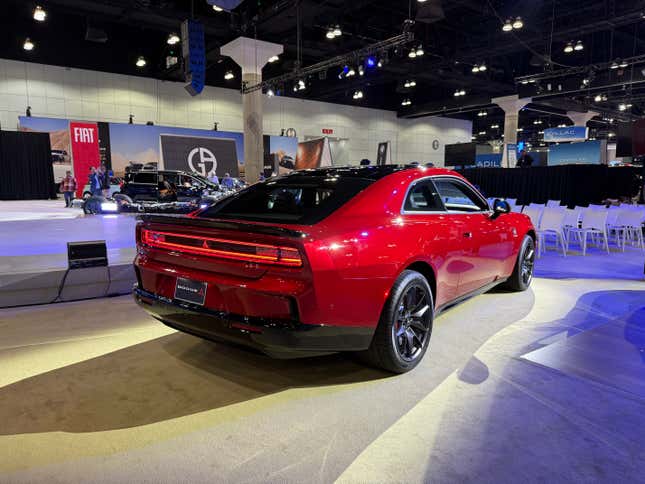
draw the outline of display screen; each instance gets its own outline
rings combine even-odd
[[[462,143],[458,144],[449,144],[445,146],[445,166],[461,166],[474,165],[476,162],[476,143]]]

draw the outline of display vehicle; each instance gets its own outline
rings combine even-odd
[[[357,352],[372,364],[399,374],[415,367],[428,349],[434,317],[452,304],[501,284],[514,291],[526,290],[531,283],[536,249],[535,230],[527,216],[511,212],[505,200],[495,200],[493,208],[463,176],[446,169],[385,165],[303,170],[253,185],[205,209],[186,216],[143,215],[137,227],[137,240],[135,300],[149,313],[167,325],[201,337],[250,345],[274,357],[286,358],[344,351]]]
[[[208,192],[219,191],[220,186],[197,174],[171,170],[144,169],[139,171],[130,171],[125,174],[124,181],[120,192],[135,201],[157,201],[161,202],[178,201],[190,201],[198,199]]]

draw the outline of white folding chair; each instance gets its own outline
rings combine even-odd
[[[556,248],[561,245],[563,256],[566,256],[566,251],[567,249],[565,240],[564,225],[565,218],[567,214],[563,208],[547,207],[543,211],[538,230],[539,244],[539,253],[546,250],[546,237],[550,235],[555,236]]]
[[[633,245],[642,249],[645,249],[645,244],[643,236],[643,222],[645,222],[645,211],[637,210],[622,211],[617,223],[621,229],[619,229],[622,234],[622,248],[624,252],[628,240]]]
[[[567,242],[569,245],[571,234],[576,234],[584,255],[586,255],[587,243],[587,239],[590,234],[592,237],[592,241],[597,243],[596,237],[600,237],[604,243],[603,244],[609,255],[609,250],[607,230],[607,226],[608,210],[592,210],[587,210],[582,213],[582,223],[580,228],[573,228],[569,229]]]
[[[565,216],[563,222],[563,230],[565,234],[568,245],[568,233],[570,229],[575,228],[579,228],[580,224],[581,215],[583,210],[580,206],[573,209],[564,208]]]
[[[533,206],[529,205],[524,207],[523,213],[529,216],[533,225],[537,229],[540,225],[540,221],[544,207],[542,206]]]
[[[552,208],[559,207],[561,203],[561,201],[557,200],[548,200],[546,206],[548,208]]]

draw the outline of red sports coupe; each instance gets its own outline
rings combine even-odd
[[[455,303],[500,284],[514,291],[523,291],[531,284],[536,244],[536,232],[527,216],[511,212],[508,203],[496,199],[493,208],[465,178],[450,170],[389,165],[305,170],[259,183],[189,216],[144,215],[137,228],[137,242],[135,299],[154,317],[173,328],[202,337],[250,345],[274,357],[286,358],[342,351],[360,352],[370,363],[393,372],[406,372],[417,365],[428,348],[434,316]]]

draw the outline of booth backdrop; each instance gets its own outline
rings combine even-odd
[[[617,198],[623,196],[633,196],[639,191],[638,176],[640,168],[620,167],[609,167],[605,165],[566,165],[560,166],[521,168],[474,168],[463,170],[462,174],[472,183],[478,186],[487,197],[517,198],[517,204],[544,203],[548,200],[560,200],[562,204],[570,207],[587,205],[591,203],[598,203],[607,198]]]
[[[0,200],[7,200],[46,199],[55,197],[55,188],[51,154],[50,136],[46,133],[0,131],[0,181]]]

